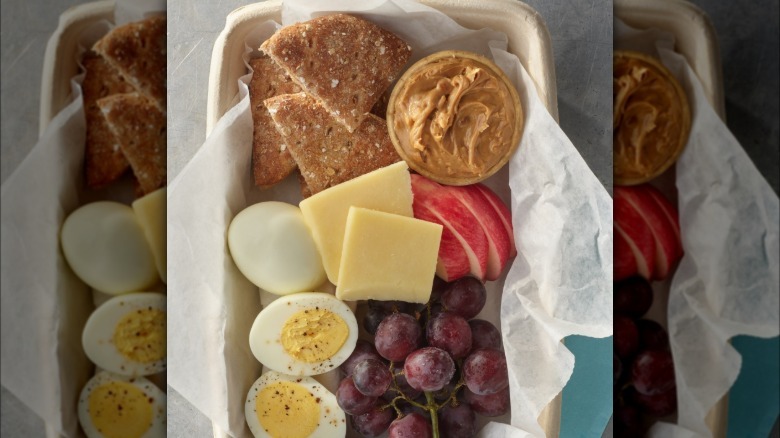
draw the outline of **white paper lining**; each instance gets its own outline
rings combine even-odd
[[[522,254],[509,272],[502,303],[494,298],[493,317],[500,310],[510,372],[513,407],[510,426],[503,426],[510,436],[544,436],[536,417],[562,389],[573,370],[573,356],[559,341],[569,334],[606,337],[612,332],[612,282],[611,199],[539,100],[533,84],[515,56],[505,52],[506,37],[490,30],[472,31],[463,29],[446,16],[415,2],[377,0],[358,6],[349,2],[331,2],[327,7],[301,2],[285,2],[282,15],[284,24],[333,11],[352,11],[400,35],[414,48],[413,60],[442,49],[464,49],[494,57],[520,91],[526,114],[525,133],[519,149],[509,166],[516,240]],[[248,330],[260,307],[256,288],[239,274],[226,251],[225,233],[230,220],[244,207],[260,200],[277,199],[298,202],[297,183],[288,180],[264,193],[250,186],[249,168],[252,127],[245,78],[239,85],[239,102],[222,117],[202,147],[169,188],[170,308],[180,309],[169,315],[169,384],[232,436],[247,436],[242,406],[250,384],[259,376],[260,366],[248,350]],[[507,195],[505,168],[504,187],[495,187],[500,194]]]
[[[685,88],[690,101],[693,117],[690,139],[676,165],[676,181],[682,240],[685,254],[672,280],[668,310],[668,324],[677,380],[678,414],[677,425],[657,422],[650,431],[651,436],[676,438],[712,435],[705,422],[706,415],[735,382],[741,366],[741,357],[728,341],[737,334],[767,337],[777,336],[780,330],[779,308],[780,304],[779,253],[780,218],[778,198],[706,99],[699,80],[684,57],[674,52],[674,36],[658,30],[639,31],[619,22],[616,28],[616,48],[634,49],[658,56]]]

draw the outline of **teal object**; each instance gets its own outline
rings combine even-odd
[[[561,414],[560,438],[585,437],[589,438],[602,436],[613,411],[613,398],[612,394],[613,380],[613,337],[599,339],[577,336],[568,336],[564,341],[566,346],[575,356],[575,366],[571,378],[563,390]]]
[[[732,344],[742,356],[742,367],[739,375],[729,394],[727,437],[752,437],[763,438],[768,437],[780,413],[780,337],[765,339],[747,336],[737,336],[732,339]]]

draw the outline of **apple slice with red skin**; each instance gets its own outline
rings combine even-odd
[[[474,185],[469,186],[443,186],[462,202],[465,207],[473,214],[487,236],[488,242],[488,257],[486,279],[493,281],[499,278],[508,261],[511,246],[510,242],[511,238],[507,233],[501,218],[490,202],[481,193]]]
[[[626,187],[616,187],[614,192],[616,200],[620,198],[633,207],[650,229],[655,241],[655,258],[652,279],[661,280],[666,279],[682,254],[682,250],[679,240],[679,234],[674,232],[674,224],[658,202],[652,192],[657,190],[649,185]],[[662,198],[660,193],[656,193],[657,197]]]
[[[485,280],[487,268],[489,246],[487,236],[472,213],[464,206],[462,202],[445,187],[420,175],[411,174],[414,203],[419,203],[428,209],[440,220],[440,224],[449,229],[460,242],[469,260],[471,274],[483,281]]]
[[[676,207],[658,190],[651,186],[649,186],[647,193],[657,204],[661,209],[668,220],[677,239],[676,240],[679,246],[680,257],[682,256],[683,250],[681,240],[679,217],[679,213]]]
[[[443,225],[436,270],[436,275],[443,280],[449,282],[465,276],[469,273],[471,268],[468,257],[461,243],[458,239],[448,227],[444,225],[444,221],[431,211],[421,202],[417,202],[417,197],[413,203],[413,213],[415,218]]]
[[[643,218],[631,204],[621,194],[622,187],[614,186],[614,226],[615,234],[622,232],[625,241],[631,249],[636,259],[637,269],[637,273],[648,280],[653,278],[655,268],[656,250],[656,243],[652,231]]]
[[[517,255],[516,245],[514,239],[511,212],[505,203],[490,189],[486,186],[480,183],[473,185],[490,204],[498,214],[505,228],[510,244],[509,260]]]
[[[636,275],[638,271],[636,258],[623,233],[616,225],[614,231],[614,252],[613,275],[613,281],[619,281]]]

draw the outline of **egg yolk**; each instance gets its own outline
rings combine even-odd
[[[337,353],[345,342],[349,334],[349,329],[346,323],[341,317],[330,311],[318,307],[313,309],[309,309],[298,312],[287,320],[281,330],[281,342],[286,352],[296,359],[308,363],[316,363],[329,359]]]
[[[255,406],[259,421],[264,430],[272,437],[303,438],[310,436],[318,427],[320,415],[319,399],[314,397],[304,386],[293,382],[279,381],[264,387],[256,397]]]
[[[90,393],[88,409],[94,427],[106,438],[137,438],[143,436],[151,426],[153,414],[152,404],[154,400],[148,397],[142,390],[127,382],[112,381],[97,387]]]
[[[150,363],[163,359],[166,354],[166,313],[160,310],[149,307],[134,311],[124,316],[116,326],[113,337],[113,343],[121,355],[133,361],[143,363]]]

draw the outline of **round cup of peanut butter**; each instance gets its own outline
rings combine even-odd
[[[655,57],[642,53],[630,51],[615,51],[613,58],[613,145],[614,180],[615,185],[635,185],[649,181],[660,175],[675,163],[687,142],[691,124],[691,110],[684,90],[669,70]]]
[[[390,96],[386,118],[391,139],[398,153],[414,171],[432,180],[449,185],[466,185],[476,183],[489,177],[505,165],[519,144],[523,128],[523,111],[517,91],[501,69],[490,60],[482,56],[466,51],[449,50],[436,53],[422,59],[410,67],[398,81]]]

